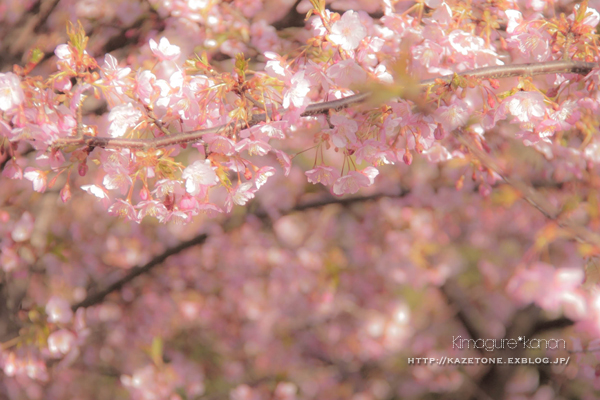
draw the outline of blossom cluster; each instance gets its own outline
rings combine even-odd
[[[150,215],[164,222],[174,220],[186,223],[196,214],[230,212],[234,205],[245,205],[277,170],[272,160],[278,160],[287,176],[293,155],[284,143],[300,136],[313,136],[313,147],[298,150],[313,152],[315,161],[306,172],[308,182],[326,184],[334,195],[352,194],[373,184],[383,164],[412,163],[414,153],[423,153],[430,162],[446,161],[466,154],[447,133],[463,128],[485,146],[486,134],[507,119],[520,127],[511,134],[548,156],[563,159],[575,175],[585,166],[559,154],[565,152],[552,138],[555,132],[592,124],[585,119],[597,109],[595,71],[581,85],[578,76],[559,75],[555,80],[562,90],[554,97],[542,93],[526,78],[502,92],[494,80],[462,78],[451,84],[442,82],[431,84],[424,105],[433,111],[418,110],[416,99],[395,99],[374,108],[336,111],[301,118],[309,104],[343,99],[363,90],[401,93],[406,80],[463,72],[485,66],[504,65],[507,58],[500,53],[502,43],[515,60],[540,62],[565,58],[593,60],[594,27],[598,24],[598,14],[593,8],[575,8],[572,15],[546,22],[536,13],[525,19],[517,9],[495,9],[483,15],[490,21],[507,20],[506,39],[498,42],[498,28],[473,33],[474,19],[456,19],[456,12],[445,1],[436,5],[427,19],[396,12],[391,4],[385,3],[383,18],[376,20],[363,12],[349,10],[339,15],[314,2],[309,25],[311,36],[293,59],[258,46],[254,51],[264,70],[256,70],[242,54],[237,54],[232,72],[217,72],[205,53],[184,60],[182,49],[165,38],[149,39],[147,59],[133,72],[132,66],[123,67],[110,53],[95,61],[85,49],[87,38],[81,27],[71,29],[69,43],[56,47],[58,71],[43,81],[10,72],[0,74],[2,135],[10,143],[28,142],[37,150],[36,165],[23,169],[17,155],[4,167],[3,176],[32,181],[34,190],[43,193],[62,173],[68,176],[61,193],[64,202],[71,198],[71,171],[85,176],[91,159],[104,174],[103,179],[80,186],[105,204],[111,215],[120,215],[137,222]],[[87,96],[102,98],[110,107],[102,121],[77,116]],[[590,140],[580,152],[581,160],[597,161],[596,141]],[[397,66],[408,42],[412,59],[408,74]],[[181,153],[190,132],[199,132],[191,144],[196,151]],[[105,138],[101,146],[85,145],[90,137]],[[564,42],[566,32],[578,32],[577,41]],[[254,116],[267,113],[265,122],[254,123]],[[291,46],[283,39],[273,49]],[[482,174],[482,185],[494,177]],[[133,149],[127,139],[139,140]]]
[[[85,398],[87,378],[102,390],[102,377],[109,377],[133,399],[170,398],[291,399],[350,398],[354,400],[424,397],[427,392],[456,393],[486,371],[399,366],[399,355],[418,357],[455,356],[444,341],[460,329],[447,322],[466,299],[454,299],[448,289],[457,280],[491,336],[502,337],[527,305],[543,312],[548,319],[563,317],[576,325],[575,351],[600,333],[600,302],[594,272],[598,249],[562,227],[571,220],[593,231],[600,225],[597,196],[600,155],[598,128],[600,69],[592,68],[535,76],[508,74],[509,68],[519,64],[554,65],[559,62],[599,63],[596,4],[530,1],[469,2],[431,0],[409,4],[394,2],[302,0],[293,10],[285,1],[131,1],[110,8],[93,1],[61,2],[47,24],[69,16],[68,38],[53,47],[51,58],[32,50],[22,66],[0,73],[0,144],[2,169],[0,197],[0,295],[7,277],[28,286],[14,285],[16,340],[1,344],[0,362],[7,395],[11,398],[66,398],[65,384]],[[77,306],[120,273],[151,261],[151,256],[200,231],[208,236],[203,248],[174,256],[159,279],[140,277],[142,283],[122,286],[91,307]],[[516,172],[548,192],[549,203],[563,206],[559,215],[543,215],[518,198],[527,194],[503,184],[499,171]],[[506,384],[513,398],[550,398],[556,388],[523,373]],[[594,355],[581,354],[580,364],[561,371],[600,389]],[[123,26],[122,40],[136,42],[136,48],[111,53],[105,50],[113,26]],[[363,193],[366,205],[353,207],[354,197],[329,206],[307,202],[322,194],[328,199]],[[11,1],[0,7],[0,21],[7,21],[31,5]],[[275,27],[286,12],[307,15],[303,27]],[[473,148],[496,157],[497,169],[474,156]],[[235,206],[244,207],[247,219],[235,228]],[[69,206],[68,210],[46,201],[53,193]],[[122,224],[105,213],[135,223]]]

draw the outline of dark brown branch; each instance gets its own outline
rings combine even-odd
[[[137,277],[152,270],[155,267],[159,265],[172,255],[178,254],[184,250],[203,243],[207,240],[207,234],[200,234],[190,240],[183,242],[176,246],[168,249],[164,252],[153,259],[145,265],[132,268],[125,276],[120,279],[99,292],[92,294],[82,301],[73,305],[72,308],[74,311],[82,307],[88,307],[99,303],[103,301],[105,297],[114,291],[121,289],[124,285],[130,282]]]
[[[504,364],[503,365],[493,364],[480,381],[478,386],[493,399],[499,400],[504,398],[507,383],[518,369],[512,365]],[[517,312],[512,323],[506,330],[505,339],[513,339],[520,336],[530,337],[533,335],[534,329],[539,319],[541,309],[533,305],[531,305]],[[519,358],[524,356],[525,350],[522,346],[518,346],[514,349],[507,348],[502,354],[504,358]],[[477,399],[474,395],[473,400]]]
[[[565,317],[561,317],[553,320],[540,321],[534,325],[532,335],[535,334],[552,330],[561,329],[572,326],[574,323],[574,321],[570,319]]]
[[[297,7],[301,1],[297,0],[290,8],[287,14],[285,15],[277,21],[273,22],[271,25],[277,30],[282,30],[287,28],[294,27],[302,28],[306,25],[305,18],[306,15],[301,13],[297,12]]]
[[[476,340],[487,336],[485,332],[483,332],[477,324],[475,320],[478,319],[474,314],[474,310],[466,304],[467,300],[461,290],[455,282],[448,280],[444,285],[440,287],[440,291],[446,299],[447,303],[456,307],[456,316],[463,326],[471,338]]]
[[[125,276],[101,291],[91,295],[79,303],[72,306],[74,310],[81,307],[87,307],[99,303],[109,294],[113,291],[118,290],[138,276],[149,271],[160,264],[170,256],[178,253],[196,245],[204,243],[207,237],[204,233],[194,238],[175,247],[169,249],[143,266],[139,266],[135,267]],[[402,189],[395,193],[379,193],[374,195],[339,198],[329,196],[325,198],[299,204],[289,209],[281,212],[283,215],[306,210],[323,207],[334,204],[345,206],[353,204],[379,200],[386,197],[393,198],[397,198],[404,197],[410,194],[410,190],[406,189]],[[266,211],[258,210],[252,214],[259,218],[265,218],[267,215]],[[466,325],[470,335],[475,335],[476,329],[471,329]],[[222,226],[231,227],[230,221],[225,221]],[[548,187],[547,182],[539,182],[540,186]]]
[[[332,197],[320,200],[313,201],[297,205],[288,211],[286,211],[286,214],[293,212],[322,207],[332,204],[338,204],[344,206],[362,202],[374,201],[386,197],[403,197],[409,194],[410,190],[402,189],[397,193],[380,193],[368,196],[360,196],[345,198],[336,198]]]
[[[223,133],[227,134],[238,130],[247,128],[267,120],[267,114],[259,114],[253,116],[249,122],[242,121],[234,122],[216,127],[188,132],[175,135],[150,139],[123,139],[119,138],[86,136],[82,138],[72,137],[58,139],[53,146],[58,147],[72,145],[86,145],[92,147],[117,147],[147,150],[153,148],[161,148],[173,145],[197,142],[206,134],[215,133]],[[553,61],[545,63],[523,64],[489,67],[463,72],[457,75],[494,79],[521,76],[529,76],[559,73],[566,73],[587,74],[598,65],[594,63],[567,61]],[[362,103],[370,97],[370,92],[356,94],[342,99],[309,105],[301,115],[308,116],[326,113],[332,110],[340,110],[356,104]],[[447,83],[451,81],[454,76],[450,75],[439,78],[420,81],[421,86],[433,85],[438,79]],[[285,113],[287,109],[278,109],[279,114]]]
[[[112,292],[120,289],[126,284],[130,282],[137,277],[148,272],[163,262],[169,257],[197,245],[203,244],[208,237],[206,234],[201,234],[193,238],[174,247],[168,249],[143,266],[137,266],[133,268],[124,276],[115,282],[99,292],[90,295],[82,301],[73,305],[71,309],[76,310],[82,307],[88,307],[100,303],[106,296]],[[340,199],[336,198],[330,198],[323,200],[319,200],[298,205],[290,209],[283,212],[285,214],[314,208],[318,208],[333,204],[349,205],[355,203],[377,200],[384,197],[401,197],[407,195],[409,191],[403,190],[395,194],[378,194],[370,196],[363,196]],[[255,213],[258,217],[265,216],[262,212]],[[223,226],[230,226],[226,221]]]

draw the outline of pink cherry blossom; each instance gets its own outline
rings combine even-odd
[[[11,72],[6,73],[0,73],[0,110],[7,112],[22,104],[24,100],[24,94],[18,76]]]
[[[569,303],[581,296],[576,290],[583,280],[583,270],[574,268],[568,269],[566,268],[556,269],[549,265],[541,262],[539,262],[527,269],[520,270],[509,283],[508,290],[513,293],[524,302],[534,302],[540,305],[544,309],[552,311],[556,311],[564,301]]]
[[[588,26],[592,28],[596,27],[600,21],[600,13],[593,8],[587,6],[586,14],[585,18],[580,22],[583,24]],[[571,14],[566,18],[571,22],[575,22],[575,14]],[[578,12],[580,8],[580,4],[575,4],[573,8],[574,12]]]
[[[244,139],[235,144],[235,149],[238,153],[244,150],[247,150],[249,155],[256,155],[263,156],[267,154],[271,150],[271,146],[269,144],[259,140]]]
[[[232,208],[234,203],[241,206],[245,205],[245,204],[255,196],[254,194],[256,190],[253,186],[252,182],[247,182],[240,184],[234,189],[233,193],[229,193],[229,194],[225,203],[227,213],[230,212]]]
[[[220,153],[228,156],[232,155],[236,152],[235,143],[230,139],[226,137],[218,135],[207,135],[203,138],[205,142],[209,144],[209,151],[211,152]]]
[[[73,348],[75,344],[76,338],[74,334],[68,330],[64,329],[61,329],[50,334],[48,338],[48,348],[52,355],[64,355],[70,352]]]
[[[519,92],[505,99],[503,103],[508,111],[520,122],[525,123],[532,123],[536,122],[546,114],[546,109],[543,97],[539,92]]]
[[[22,179],[23,177],[23,172],[20,166],[13,160],[10,160],[5,166],[2,172],[2,176],[6,177],[10,179]]]
[[[520,33],[526,31],[526,24],[523,23],[522,13],[516,10],[509,10],[511,9],[505,11],[505,14],[508,20],[506,32],[511,35]]]
[[[84,185],[80,187],[82,189],[91,194],[92,194],[97,197],[103,199],[108,199],[108,195],[105,190],[100,187],[96,185]]]
[[[166,218],[168,211],[163,203],[155,200],[150,200],[146,201],[142,201],[135,206],[139,209],[137,219],[141,221],[145,216],[150,216],[154,217],[158,219],[162,219]]]
[[[284,59],[277,54],[271,51],[267,51],[263,54],[267,60],[265,67],[265,71],[270,75],[278,78],[285,82],[289,81],[293,75]]]
[[[120,189],[121,194],[125,194],[133,182],[128,172],[125,168],[120,165],[116,164],[105,164],[104,168],[107,173],[104,177],[103,184],[106,189],[111,190]]]
[[[375,177],[379,174],[378,170],[373,167],[368,167],[361,171],[350,171],[348,174],[337,179],[333,185],[332,192],[336,195],[340,196],[344,194],[352,194],[357,192],[362,187],[367,187],[373,184]]]
[[[358,130],[358,124],[354,121],[343,116],[339,115],[333,115],[330,119],[332,124],[335,127],[332,131],[331,136],[332,142],[336,147],[340,148],[344,148],[348,144],[352,144],[356,143],[357,139],[356,134]]]
[[[138,214],[131,203],[122,199],[117,199],[108,209],[109,215],[118,216],[122,217],[135,222],[139,223]]]
[[[436,111],[436,120],[441,123],[443,127],[446,131],[450,132],[459,127],[465,126],[471,114],[469,110],[470,109],[469,105],[464,100],[457,99],[448,106],[441,106]]]
[[[337,85],[341,87],[349,87],[354,84],[360,84],[365,82],[367,78],[367,74],[365,70],[353,60],[349,59],[336,63],[327,69],[327,76]]]
[[[150,39],[149,44],[151,51],[161,60],[170,60],[172,61],[178,59],[181,54],[180,47],[170,44],[169,40],[165,37],[162,37],[157,45],[156,41],[154,39]]]
[[[268,178],[274,175],[275,175],[275,168],[268,166],[261,168],[256,172],[255,177],[255,185],[257,189],[259,189],[267,182]]]
[[[134,400],[220,398],[251,400],[442,398],[482,397],[515,399],[593,398],[600,385],[600,302],[598,180],[600,173],[600,77],[597,47],[598,1],[552,3],[542,0],[503,3],[381,0],[283,0],[126,0],[102,5],[95,0],[56,2],[40,20],[34,0],[0,2],[0,44],[7,56],[0,59],[0,202],[1,330],[6,334],[0,350],[0,397],[10,400],[116,397]],[[476,338],[547,338],[572,337],[570,348],[524,350],[522,358],[572,358],[569,364],[507,368],[504,381],[492,386],[484,377],[497,375],[498,364],[436,367],[422,360],[505,356],[480,349],[453,347],[453,336],[466,336]],[[523,320],[532,326],[514,334]],[[93,196],[70,191],[77,186]]]
[[[13,228],[11,234],[11,238],[16,242],[21,242],[29,240],[33,231],[34,225],[34,221],[33,216],[28,212],[24,212]]]
[[[284,169],[284,175],[287,176],[290,174],[291,168],[291,160],[289,156],[284,152],[276,149],[272,149],[272,152],[274,152],[278,161],[280,164]]]
[[[32,181],[34,190],[41,193],[45,192],[47,185],[47,175],[46,173],[28,166],[25,170],[23,175],[25,179]]]
[[[200,191],[202,186],[210,186],[215,185],[218,181],[217,176],[211,164],[210,160],[205,160],[203,161],[196,161],[185,169],[182,174],[182,178],[186,180],[186,191],[193,195],[197,195]]]
[[[115,137],[119,137],[124,136],[128,129],[135,127],[139,122],[142,117],[141,111],[133,106],[130,102],[126,104],[117,106],[112,109],[108,117],[110,124],[108,131],[110,136]]]
[[[339,170],[329,166],[318,166],[315,168],[305,172],[309,182],[314,184],[321,183],[324,185],[328,186],[334,183],[340,176]]]
[[[75,62],[70,46],[67,44],[61,44],[56,47],[54,52],[60,61],[58,64],[58,69],[66,69],[65,67],[75,68]]]
[[[154,91],[153,83],[157,82],[156,81],[156,76],[150,71],[146,70],[139,72],[136,78],[136,92],[142,102],[147,105],[151,104]]]
[[[331,28],[331,33],[328,35],[331,42],[341,47],[345,50],[353,50],[357,48],[362,40],[366,36],[367,32],[365,28],[362,24],[357,13],[350,10],[344,13],[340,20],[334,23]]]
[[[290,87],[284,93],[283,101],[282,103],[283,107],[287,108],[293,105],[294,107],[298,108],[302,108],[308,105],[309,100],[307,96],[310,90],[310,85],[309,81],[305,77],[305,71],[300,71],[293,75],[290,81]]]
[[[104,59],[104,63],[101,70],[103,78],[102,82],[110,85],[116,95],[123,95],[125,91],[129,88],[129,83],[126,79],[131,72],[131,68],[127,67],[123,68],[119,67],[117,59],[108,53]]]
[[[48,317],[48,321],[54,323],[66,324],[72,321],[73,315],[70,305],[67,300],[61,297],[56,296],[52,296],[46,304],[45,311]]]

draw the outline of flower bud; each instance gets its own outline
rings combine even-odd
[[[78,167],[78,172],[80,176],[85,176],[88,170],[88,168],[87,164],[84,163],[80,163]]]
[[[150,193],[147,187],[144,186],[140,191],[140,195],[141,199],[145,201],[149,199],[150,197]]]
[[[71,192],[69,183],[67,182],[60,192],[60,197],[64,204],[70,200],[71,196]]]
[[[443,127],[440,123],[438,123],[436,128],[434,131],[434,136],[436,140],[440,140],[444,138],[446,134],[446,133]]]

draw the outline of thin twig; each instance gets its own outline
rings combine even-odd
[[[531,186],[520,180],[509,177],[495,161],[493,158],[473,144],[473,142],[464,135],[459,128],[453,132],[455,137],[464,145],[481,161],[484,166],[497,173],[508,184],[512,186],[522,194],[523,198],[540,211],[546,217],[554,221],[562,228],[572,233],[579,241],[595,245],[600,250],[600,235],[589,230],[583,226],[566,219],[561,218],[561,211],[555,206],[549,202],[547,198],[536,190]]]

